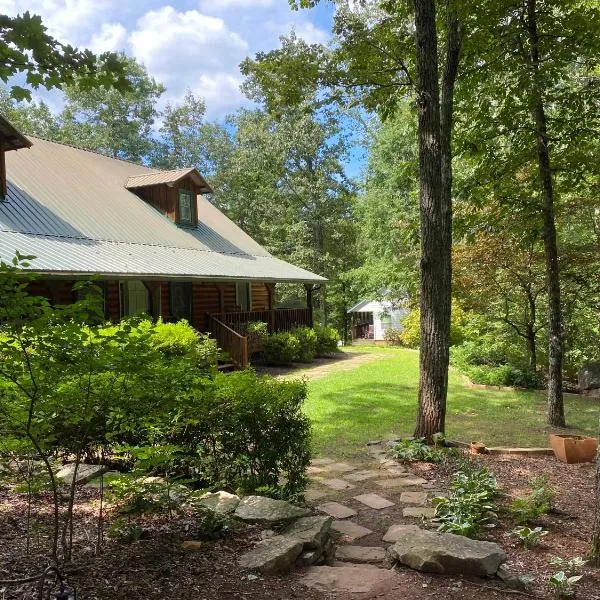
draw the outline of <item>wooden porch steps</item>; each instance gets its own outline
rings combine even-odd
[[[221,363],[217,365],[217,367],[218,371],[223,372],[230,372],[235,370],[239,367],[234,363]]]

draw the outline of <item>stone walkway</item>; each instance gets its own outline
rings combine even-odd
[[[388,354],[377,352],[367,352],[363,353],[355,352],[341,353],[331,358],[321,358],[317,359],[310,365],[304,365],[297,367],[258,367],[257,371],[262,374],[268,374],[280,378],[296,378],[302,376],[310,380],[319,379],[333,373],[350,371],[362,365],[389,357]]]
[[[370,457],[361,463],[338,462],[329,458],[314,459],[308,471],[311,482],[306,494],[307,501],[318,511],[332,516],[334,520],[332,527],[339,535],[339,559],[354,562],[369,562],[383,562],[385,545],[394,541],[394,532],[411,525],[419,525],[423,519],[433,518],[434,510],[430,503],[431,498],[441,491],[434,484],[412,473],[405,466],[387,457],[389,445],[385,442],[371,444],[368,448]]]

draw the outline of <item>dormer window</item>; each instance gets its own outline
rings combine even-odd
[[[194,199],[192,191],[185,189],[178,189],[178,224],[193,226],[194,222],[193,201]]]

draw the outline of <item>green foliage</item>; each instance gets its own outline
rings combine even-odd
[[[281,332],[270,335],[264,340],[262,354],[263,360],[269,364],[289,364],[295,361],[299,353],[300,343],[298,339],[289,332]]]
[[[249,334],[257,336],[262,338],[268,336],[268,324],[264,322],[260,321],[252,321],[247,323],[246,332]]]
[[[493,527],[496,515],[493,499],[498,495],[498,491],[495,477],[485,467],[480,468],[465,462],[454,475],[450,483],[447,497],[438,497],[433,500],[435,507],[435,519],[440,523],[438,530],[468,537],[475,537],[482,528]]]
[[[316,335],[316,356],[323,357],[335,353],[339,351],[338,344],[340,337],[338,331],[332,327],[318,325],[313,328]]]
[[[403,335],[403,330],[396,328],[390,327],[384,331],[384,338],[390,345],[395,346],[399,346],[404,345]]]
[[[478,341],[467,341],[460,345],[452,347],[450,351],[451,364],[457,368],[475,383],[496,386],[506,386],[537,389],[543,386],[543,377],[541,373],[535,373],[526,368],[520,368],[514,365],[514,361],[519,360],[506,356],[496,344],[490,346],[486,345],[486,338],[482,338]]]
[[[555,555],[550,561],[550,566],[551,566],[565,572],[567,576],[578,575],[582,573],[582,568],[589,562],[581,557],[575,557],[571,559],[564,559]]]
[[[509,533],[516,537],[523,545],[525,549],[530,549],[538,545],[542,537],[547,535],[549,532],[541,527],[537,527],[531,528],[527,526],[519,526]]]
[[[394,456],[400,460],[409,462],[420,461],[434,463],[438,463],[442,462],[449,456],[456,456],[457,452],[455,448],[451,448],[444,446],[443,436],[438,436],[433,438],[435,444],[431,446],[427,444],[424,438],[410,438],[404,439],[395,444],[391,451]]]
[[[101,86],[107,88],[113,87],[124,91],[129,87],[124,76],[124,64],[122,58],[111,52],[106,52],[98,56],[87,50],[82,51],[58,41],[49,35],[39,16],[27,11],[14,17],[0,14],[0,52],[3,58],[0,68],[0,79],[6,82],[15,75],[24,74],[26,85],[36,90],[42,87],[47,89],[58,88],[76,82],[81,89],[93,89]],[[10,89],[10,95],[17,100],[31,99],[31,91],[14,83]]]
[[[559,571],[551,576],[548,581],[554,592],[555,598],[574,597],[576,592],[575,588],[577,583],[582,579],[583,575],[568,576],[564,571]]]
[[[298,349],[293,361],[302,362],[312,362],[317,354],[318,337],[313,328],[303,327],[292,329],[291,334],[298,342]]]
[[[522,524],[533,523],[542,515],[550,511],[552,503],[556,495],[555,491],[549,484],[549,479],[547,474],[543,474],[533,479],[531,483],[532,488],[530,494],[525,497],[518,497],[513,500],[509,508],[509,512],[513,515],[517,523]]]
[[[405,346],[418,349],[420,341],[420,309],[415,306],[406,316],[402,321],[403,330],[400,334],[400,340]],[[452,310],[450,328],[450,345],[455,346],[461,344],[465,337],[465,328],[470,316],[455,303],[453,303]]]

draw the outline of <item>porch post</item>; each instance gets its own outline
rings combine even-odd
[[[312,328],[314,324],[313,317],[313,290],[314,284],[309,283],[305,283],[304,286],[306,291],[307,297],[307,307],[309,314],[309,321],[308,326]]]
[[[268,294],[268,300],[269,320],[268,325],[269,329],[269,333],[274,333],[275,327],[275,312],[274,314],[275,306],[275,283],[267,283],[265,284]]]

